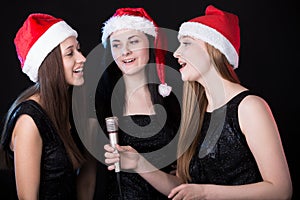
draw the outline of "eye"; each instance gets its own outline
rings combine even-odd
[[[134,44],[132,45],[139,43],[139,40],[137,39],[133,40],[132,41],[131,39],[130,44]]]
[[[187,46],[191,44],[190,42],[185,41],[181,43],[183,44],[181,45]]]
[[[70,51],[66,53],[66,56],[73,56],[74,54],[74,52],[72,51]]]
[[[121,45],[117,43],[113,43],[115,44],[112,44],[112,48],[119,48],[120,46]]]

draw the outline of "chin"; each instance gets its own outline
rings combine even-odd
[[[181,77],[182,81],[187,81],[186,76],[185,75],[181,73]]]
[[[84,84],[84,79],[80,79],[82,80],[78,80],[72,81],[74,82],[70,85],[76,86],[80,86]]]

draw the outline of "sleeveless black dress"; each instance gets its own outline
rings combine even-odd
[[[40,183],[39,194],[39,199],[44,200],[76,200],[76,174],[73,168],[66,151],[63,143],[55,129],[52,123],[43,109],[38,103],[32,100],[28,100],[19,104],[15,109],[10,117],[7,130],[5,133],[5,138],[3,143],[4,147],[10,154],[11,159],[13,159],[13,153],[10,149],[9,146],[11,139],[13,130],[17,120],[21,114],[25,114],[29,115],[34,121],[38,128],[43,144],[42,150],[41,165]]]
[[[140,153],[144,154],[147,159],[153,164],[164,171],[169,173],[171,162],[164,163],[167,159],[176,160],[176,150],[177,141],[175,137],[176,133],[172,128],[167,125],[161,128],[157,128],[162,126],[159,117],[155,115],[151,116],[145,115],[136,115],[132,116],[126,116],[119,118],[119,145],[129,145],[136,149]],[[169,199],[154,188],[138,174],[130,171],[125,172],[121,171],[120,174],[120,180],[123,199],[130,200],[156,200]],[[118,185],[115,172],[107,170],[107,179],[105,185],[104,193],[101,199],[119,199],[120,193],[119,195]]]
[[[225,105],[211,113],[205,113],[205,116],[199,144],[198,148],[190,163],[190,174],[192,178],[191,183],[206,184],[231,185],[240,185],[253,183],[262,181],[262,178],[255,160],[247,144],[246,139],[240,128],[238,118],[238,107],[240,103],[247,95],[251,95],[250,91],[247,90],[240,93],[233,98]]]

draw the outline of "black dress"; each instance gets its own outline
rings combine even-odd
[[[171,93],[170,96],[163,98],[160,106],[164,109],[156,109],[156,115],[140,115],[122,116],[122,103],[120,103],[116,106],[120,111],[119,117],[117,114],[119,121],[119,145],[130,145],[145,157],[150,162],[158,168],[168,173],[172,170],[174,170],[174,164],[176,164],[176,159],[179,130],[181,115],[180,104],[175,95]],[[121,171],[120,173],[122,197],[123,200],[156,200],[169,199],[159,192],[138,174],[133,172]],[[116,175],[114,171],[109,171],[104,163],[98,162],[97,180],[94,198],[96,200],[118,200],[120,196]],[[111,105],[110,96],[100,92],[96,96],[110,99],[104,102],[101,98],[96,101],[96,111],[101,128],[106,132],[105,127],[104,116],[112,116],[110,109]]]
[[[163,170],[168,173],[171,169],[172,160],[176,160],[176,150],[177,141],[175,137],[176,133],[172,128],[167,125],[162,126],[162,122],[157,115],[150,116],[146,115],[136,115],[132,116],[126,116],[119,118],[119,145],[129,145],[136,149],[138,152],[143,154],[150,162]],[[130,200],[149,200],[168,199],[167,197],[160,193],[154,188],[138,174],[133,172],[126,172],[120,171],[120,179],[122,195],[123,199]],[[106,189],[104,191],[103,199],[119,199],[119,192],[115,171],[107,171]]]
[[[21,114],[25,114],[29,115],[34,121],[38,128],[43,144],[42,151],[41,164],[41,168],[39,194],[39,199],[44,200],[71,200],[76,199],[76,174],[71,163],[67,154],[63,143],[49,118],[45,112],[39,104],[32,100],[27,100],[27,101],[20,103],[15,109],[10,117],[7,130],[5,133],[5,138],[3,142],[4,147],[10,154],[11,159],[13,159],[13,153],[10,149],[9,146],[11,139],[13,130],[17,120]]]
[[[191,183],[206,184],[231,185],[240,185],[253,183],[262,181],[262,178],[255,160],[247,144],[246,139],[240,128],[238,118],[238,107],[240,103],[246,96],[251,94],[248,90],[240,93],[233,98],[225,105],[211,113],[205,113],[205,116],[198,149],[192,159],[190,165],[190,174],[192,178]]]

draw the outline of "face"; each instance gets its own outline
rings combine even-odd
[[[178,59],[178,62],[181,66],[180,70],[183,82],[184,81],[200,81],[201,78],[212,68],[210,59],[205,43],[201,40],[186,36],[182,36],[184,37],[179,38],[180,45],[174,53],[173,56]]]
[[[68,84],[70,85],[79,86],[83,84],[84,83],[83,70],[84,64],[86,60],[86,59],[82,54],[80,50],[80,46],[76,38],[77,37],[72,36],[70,37],[69,37],[61,43],[60,44],[60,50],[61,50],[64,67],[65,78]]]
[[[137,73],[143,70],[149,60],[149,41],[147,37],[143,32],[135,30],[129,29],[124,29],[115,32],[111,34],[110,38],[110,42],[112,54],[114,60],[117,64],[119,68],[123,73],[128,75]]]

